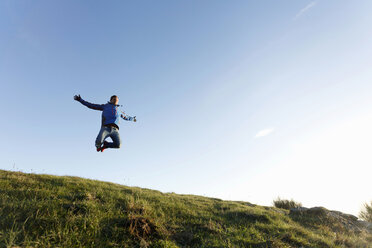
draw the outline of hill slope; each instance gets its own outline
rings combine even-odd
[[[372,235],[365,227],[351,228],[338,218],[333,218],[325,208],[320,211],[306,211],[300,214],[286,210],[259,206],[244,202],[224,201],[217,199],[191,195],[180,195],[126,186],[110,183],[73,177],[30,174],[0,170],[0,247],[371,247]]]

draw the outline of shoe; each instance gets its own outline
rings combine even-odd
[[[97,152],[102,152],[109,147],[107,145],[110,143],[105,141],[104,140],[103,146],[95,148],[97,149]]]
[[[104,142],[104,143],[102,147],[100,149],[101,153],[102,152],[109,147],[107,146],[109,143],[105,141]],[[97,150],[98,150],[98,149],[97,148]]]

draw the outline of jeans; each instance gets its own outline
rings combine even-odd
[[[120,148],[121,144],[121,142],[119,133],[118,129],[111,126],[102,126],[98,135],[96,139],[95,144],[97,148],[101,147],[103,143],[107,137],[111,137],[111,138],[113,142],[107,142],[107,148]]]

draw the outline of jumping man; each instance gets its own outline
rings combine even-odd
[[[119,113],[118,108],[121,105],[118,105],[119,100],[116,95],[111,96],[110,101],[105,104],[93,104],[83,100],[80,95],[75,95],[74,100],[78,101],[89,108],[102,111],[102,125],[99,133],[96,139],[95,143],[97,150],[97,152],[101,151],[102,152],[108,148],[120,148],[121,142],[119,132],[119,126],[118,126],[120,118],[119,117],[127,121],[132,121],[136,122],[136,116],[132,117],[127,115],[123,112]],[[111,138],[113,142],[108,142],[104,140],[108,137],[112,137]]]

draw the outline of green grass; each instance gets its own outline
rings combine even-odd
[[[366,203],[363,206],[363,208],[359,214],[359,217],[364,220],[367,221],[372,222],[372,202],[371,200],[370,204]]]
[[[0,170],[0,247],[196,247],[339,247],[371,247],[372,235],[364,232],[358,234],[342,228],[336,231],[326,223],[318,222],[311,224],[311,220],[291,217],[288,210],[258,206],[245,202],[236,202],[191,195],[180,195],[172,193],[162,193],[157,191],[74,177],[30,174]]]
[[[275,207],[289,210],[293,208],[297,208],[302,207],[302,204],[293,200],[280,199],[279,197],[273,201],[273,204]]]

